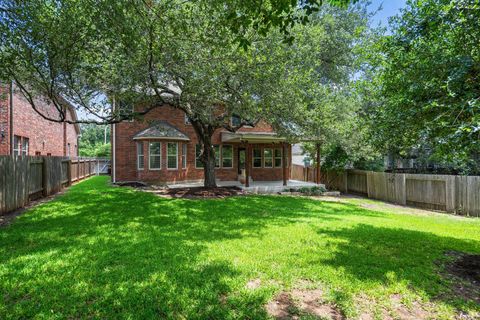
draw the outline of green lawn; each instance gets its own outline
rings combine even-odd
[[[451,250],[480,254],[480,220],[437,215],[424,216],[371,211],[350,203],[338,203],[299,198],[275,196],[253,196],[211,200],[166,199],[128,188],[110,187],[106,177],[95,177],[74,186],[65,194],[53,201],[34,208],[0,231],[0,319],[29,318],[121,318],[228,319],[233,318],[268,319],[264,305],[282,291],[288,291],[303,281],[322,288],[328,301],[335,304],[348,318],[356,318],[362,313],[359,301],[367,302],[377,316],[391,307],[390,297],[398,293],[407,306],[417,301],[433,307],[437,317],[449,318],[460,308],[471,313],[480,311],[480,306],[450,293],[450,284],[439,275],[439,261],[446,259],[443,252]],[[252,279],[261,279],[261,287],[249,290],[245,285]]]

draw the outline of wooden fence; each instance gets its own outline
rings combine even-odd
[[[480,217],[480,176],[465,176],[445,175],[390,173],[355,170],[346,170],[342,173],[321,171],[321,181],[330,189],[364,196],[369,198],[381,200],[398,204],[428,209],[450,212],[462,215],[475,216]],[[314,181],[314,169],[297,166],[292,166],[292,180]]]
[[[15,210],[28,204],[30,200],[51,195],[59,191],[64,187],[69,185],[73,182],[78,181],[97,173],[99,167],[97,159],[71,159],[63,157],[24,157],[0,156],[0,214]]]

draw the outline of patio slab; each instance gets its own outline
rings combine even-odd
[[[287,182],[287,186],[283,186],[283,181],[279,181],[255,181],[251,182],[249,187],[246,187],[238,181],[218,181],[217,184],[218,187],[238,187],[241,189],[250,193],[259,194],[273,194],[284,191],[286,188],[291,189],[298,189],[304,187],[325,186],[321,184],[320,185],[310,182],[301,181],[295,180],[290,180]],[[203,187],[203,182],[193,182],[187,183],[171,184],[167,187],[171,189],[178,188],[184,188]]]

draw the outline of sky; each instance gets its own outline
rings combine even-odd
[[[373,0],[369,7],[372,12],[377,10],[381,5],[383,9],[376,14],[373,19],[374,25],[379,23],[386,28],[388,24],[388,18],[397,14],[400,13],[400,9],[406,6],[406,0]]]

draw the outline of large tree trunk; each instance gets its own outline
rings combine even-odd
[[[201,123],[195,121],[191,121],[192,124],[197,134],[198,142],[201,146],[202,152],[200,156],[200,160],[204,167],[204,187],[208,187],[211,188],[216,187],[215,164],[215,157],[216,157],[214,148],[212,144],[212,137],[215,129],[210,126],[206,125],[202,125]]]

